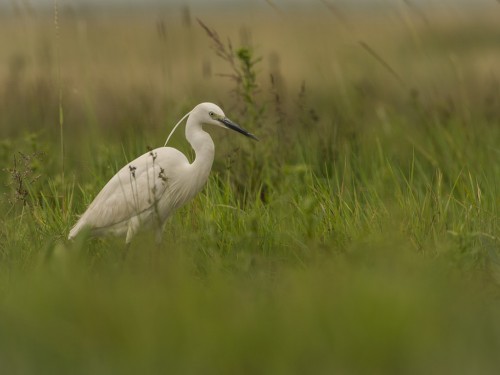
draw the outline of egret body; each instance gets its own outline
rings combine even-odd
[[[116,174],[111,179],[99,193],[71,230],[68,238],[72,239],[85,228],[93,235],[113,234],[119,236],[125,236],[128,244],[141,227],[151,227],[157,230],[157,241],[159,241],[166,221],[175,211],[193,198],[204,186],[208,178],[214,158],[214,144],[209,134],[203,130],[203,125],[215,125],[231,129],[253,139],[257,138],[227,118],[221,108],[211,103],[200,103],[189,114],[184,134],[197,155],[191,164],[186,156],[175,148],[161,147],[144,154],[126,165]]]

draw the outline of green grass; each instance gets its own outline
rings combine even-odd
[[[339,46],[334,55],[285,64],[273,74],[282,78],[271,87],[266,79],[266,63],[273,58],[259,51],[260,33],[255,29],[256,48],[245,50],[265,58],[255,66],[258,92],[250,93],[252,105],[264,111],[245,124],[245,103],[228,92],[232,84],[222,77],[186,79],[176,88],[180,96],[160,87],[169,74],[151,84],[151,57],[132,53],[112,59],[112,40],[120,41],[123,19],[108,19],[105,28],[118,30],[101,42],[92,37],[92,26],[79,43],[84,60],[97,51],[103,53],[95,71],[79,57],[72,61],[65,37],[71,39],[73,24],[61,16],[61,65],[64,117],[64,180],[61,171],[58,86],[45,75],[36,76],[40,62],[20,71],[11,70],[5,79],[15,91],[2,91],[0,159],[5,169],[0,178],[2,193],[0,224],[0,369],[5,374],[100,374],[119,373],[288,374],[292,373],[393,374],[496,374],[500,368],[500,219],[500,117],[496,79],[486,78],[479,66],[486,67],[496,29],[485,26],[477,36],[481,44],[466,42],[464,55],[449,61],[433,42],[455,46],[447,17],[442,35],[435,15],[428,30],[412,30],[423,37],[413,47],[415,62],[407,64],[412,46],[406,24],[380,26],[386,15],[348,15],[371,21],[357,30],[372,49],[405,78],[400,86],[377,60],[359,48],[353,52],[350,36],[333,42]],[[152,232],[138,234],[124,260],[124,240],[112,238],[65,240],[69,229],[107,180],[127,161],[164,142],[171,124],[198,102],[213,97],[235,119],[262,139],[258,144],[220,130],[211,130],[217,146],[215,166],[205,189],[169,221],[162,246],[156,246]],[[293,15],[283,15],[282,27],[303,31],[309,43],[301,41],[304,49],[324,48],[320,37],[329,24],[320,17],[316,30]],[[195,48],[186,48],[176,56],[155,56],[164,67],[198,72]],[[157,39],[144,44],[143,30],[155,30],[152,18],[144,15],[129,24],[137,33],[137,51],[157,50]],[[170,43],[188,27],[190,45],[207,48],[211,41],[195,26],[173,25],[166,35]],[[145,68],[130,87],[123,89],[122,65]],[[309,63],[312,72],[303,89],[294,85],[301,65]],[[100,86],[71,73],[72,69],[101,77]],[[192,157],[180,131],[172,143]],[[277,30],[272,17],[261,19],[262,30]],[[374,31],[392,35],[395,27],[400,31],[380,45]],[[293,55],[293,44],[275,52],[280,56]],[[119,65],[115,72],[102,67],[111,61]],[[321,82],[322,70],[338,71]],[[230,26],[219,33],[237,39]],[[223,62],[211,61],[215,68],[228,71]],[[462,31],[471,26],[458,23],[453,27]],[[191,56],[191,65],[178,62]],[[85,22],[103,26],[91,18]]]

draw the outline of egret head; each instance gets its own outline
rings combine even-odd
[[[220,107],[212,103],[201,103],[195,107],[191,113],[193,114],[196,113],[200,121],[205,125],[214,125],[233,130],[253,139],[258,140],[255,136],[242,128],[237,124],[232,121],[226,117],[224,113]]]

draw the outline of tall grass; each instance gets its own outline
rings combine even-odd
[[[240,97],[233,96],[234,83],[215,74],[226,74],[231,67],[216,57],[203,30],[193,23],[179,21],[176,15],[99,16],[79,12],[61,17],[60,56],[56,61],[40,58],[56,46],[43,35],[50,27],[33,19],[8,20],[0,28],[11,32],[20,21],[40,33],[12,34],[41,48],[16,51],[9,43],[2,44],[1,55],[19,54],[0,75],[9,85],[1,94],[0,158],[5,169],[0,179],[2,194],[0,224],[0,367],[4,373],[284,373],[497,373],[499,368],[500,326],[498,297],[500,277],[499,239],[500,133],[497,84],[489,58],[495,55],[493,20],[485,13],[480,26],[462,21],[458,10],[455,21],[445,14],[403,20],[382,14],[341,13],[345,23],[360,25],[349,35],[325,13],[315,13],[315,20],[290,13],[265,15],[238,41],[238,28],[246,16],[231,18],[203,13],[200,18],[238,49],[253,53],[241,62],[254,62],[250,104],[263,109],[248,126]],[[162,143],[172,123],[193,106],[204,99],[214,101],[263,140],[251,147],[243,137],[212,130],[218,152],[208,186],[168,223],[162,246],[155,246],[152,232],[140,233],[123,260],[124,241],[112,238],[65,240],[70,227],[108,179],[129,160]],[[63,68],[65,178],[58,160],[58,134],[53,125],[59,117],[61,84],[52,64],[60,63]],[[450,38],[478,26],[479,47],[471,41],[456,45]],[[171,143],[192,158],[192,152],[179,131]],[[136,43],[124,49],[119,41],[131,33]],[[394,80],[391,70],[404,79],[404,86]],[[328,40],[326,30],[340,37]],[[165,74],[165,64],[177,73]],[[456,54],[448,60],[447,50]]]

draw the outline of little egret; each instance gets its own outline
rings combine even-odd
[[[176,210],[192,199],[203,187],[208,178],[214,158],[214,144],[209,134],[203,130],[203,125],[215,125],[230,129],[257,140],[257,138],[227,118],[221,108],[211,103],[201,103],[186,115],[173,129],[164,147],[160,147],[144,154],[126,165],[116,174],[110,180],[99,193],[71,230],[68,238],[72,239],[85,228],[94,236],[113,234],[119,236],[126,235],[126,243],[128,244],[141,227],[153,227],[157,230],[156,240],[161,242],[161,235],[167,219]],[[174,148],[165,146],[173,132],[186,116],[188,116],[185,132],[186,138],[196,153],[194,162],[190,163],[184,154]]]

